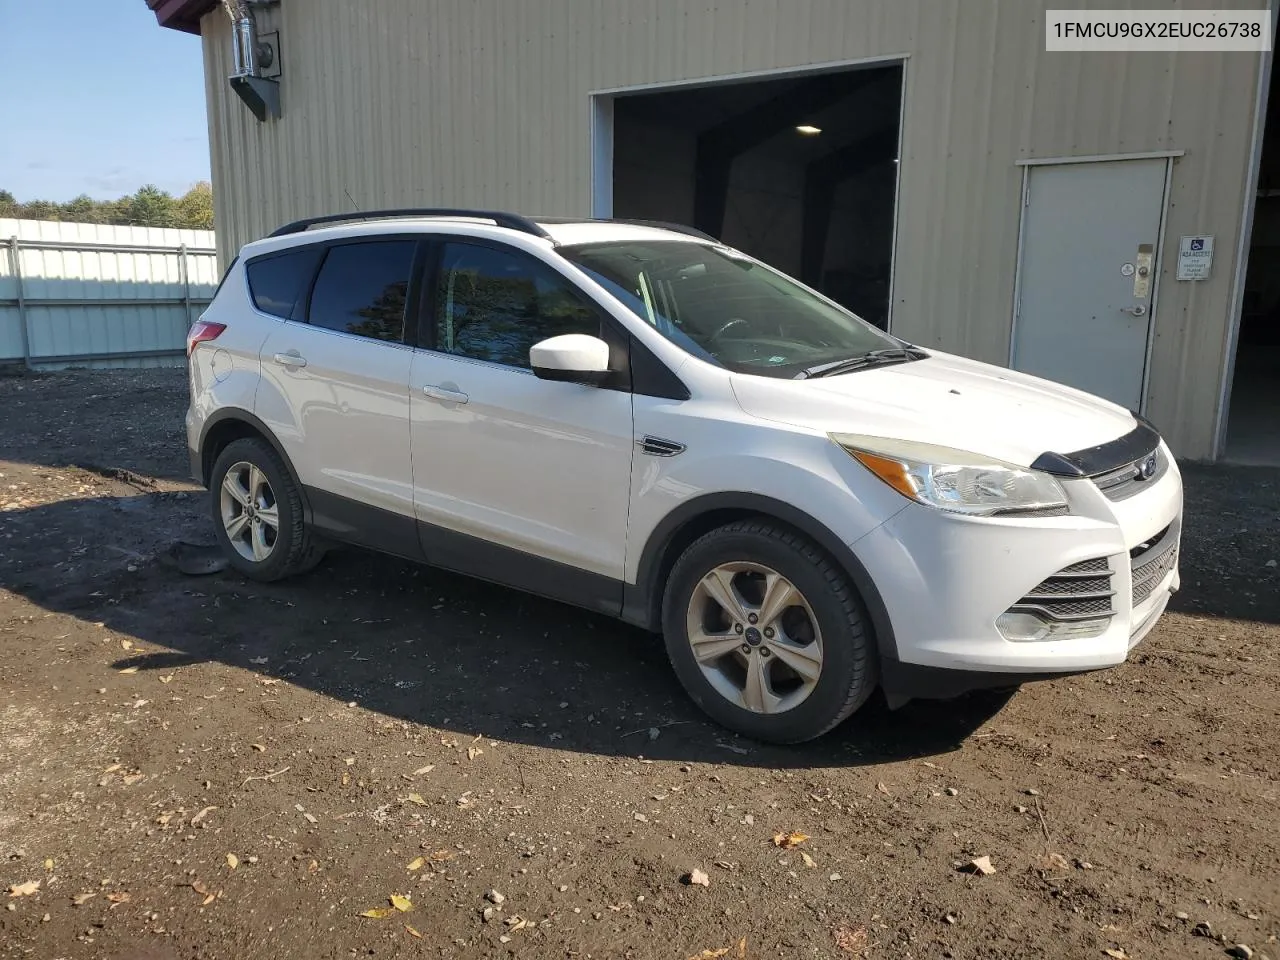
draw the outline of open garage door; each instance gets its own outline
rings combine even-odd
[[[799,278],[879,327],[888,329],[903,78],[902,63],[881,63],[801,75],[793,73],[600,95],[596,98],[596,216],[673,221],[693,226]]]

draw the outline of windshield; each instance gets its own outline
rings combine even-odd
[[[902,343],[875,328],[853,314],[821,298],[779,272],[728,249],[690,242],[657,240],[600,243],[563,247],[558,251],[589,274],[643,320],[692,354],[735,371],[789,379],[814,368],[883,350],[900,350]]]

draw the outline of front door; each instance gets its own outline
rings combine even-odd
[[[601,334],[603,320],[599,310],[562,275],[531,255],[503,245],[459,241],[442,244],[430,305],[425,309],[410,377],[414,498],[428,562],[617,614],[620,610],[632,451],[632,398],[629,390],[541,380],[529,368],[529,347],[545,338],[566,333]]]
[[[1162,158],[1044,165],[1029,167],[1014,332],[1013,368],[1082,389],[1134,410],[1140,410],[1157,270],[1156,255],[1160,237],[1168,160]]]

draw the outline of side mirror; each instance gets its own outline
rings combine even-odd
[[[609,345],[598,337],[582,334],[567,334],[546,339],[530,347],[530,364],[535,375],[540,379],[595,385],[605,380],[609,372]]]

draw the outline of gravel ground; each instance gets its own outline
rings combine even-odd
[[[0,957],[93,958],[583,957],[687,958],[840,957],[1224,957],[1237,943],[1280,959],[1280,590],[1280,471],[1189,467],[1182,591],[1171,612],[1121,669],[890,713],[875,702],[822,741],[789,750],[745,742],[706,722],[685,700],[652,637],[589,613],[389,559],[347,551],[300,580],[263,587],[227,573],[187,578],[162,561],[175,540],[211,541],[204,495],[186,481],[181,371],[130,371],[0,379],[0,902]],[[989,876],[956,868],[982,856],[995,868]]]

